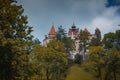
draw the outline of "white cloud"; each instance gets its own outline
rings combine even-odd
[[[102,16],[104,16],[110,18],[115,18],[116,16],[117,10],[120,8],[118,7],[112,7],[108,8],[104,8],[106,9],[102,12]]]
[[[107,31],[111,30],[112,26],[110,25],[113,25],[113,21],[103,17],[98,17],[94,19],[92,23],[92,27],[95,29],[97,27],[101,29],[99,30],[102,30],[104,32],[109,32]]]
[[[120,16],[116,14],[118,9],[120,8],[118,7],[111,7],[109,8],[105,8],[103,12],[93,19],[91,23],[91,28],[92,30],[90,31],[94,32],[92,31],[97,27],[101,30],[102,34],[102,35],[109,32],[113,32],[118,29],[119,29],[118,24],[120,24]]]

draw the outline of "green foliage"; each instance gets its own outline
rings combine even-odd
[[[59,52],[65,52],[65,48],[64,43],[59,41],[51,40],[47,45],[47,47],[52,48]]]
[[[73,40],[69,37],[64,37],[62,41],[65,45],[65,49],[66,53],[68,53],[74,49],[74,45]]]
[[[115,37],[116,37],[115,41],[115,45],[118,50],[120,50],[120,30],[116,30],[115,35],[116,33]]]
[[[27,16],[22,15],[23,11],[23,10],[22,6],[18,6],[14,3],[13,2],[15,1],[7,0],[0,0],[0,79],[3,80],[19,80],[24,79],[26,70],[26,64],[28,60],[28,56],[30,49],[28,51],[28,44],[30,47],[32,37],[30,34],[32,31],[32,27],[28,26],[27,23]]]
[[[73,45],[74,47],[73,40],[71,38],[66,36],[66,33],[65,29],[61,28],[63,27],[61,26],[59,27],[58,28],[58,29],[56,33],[56,41],[60,41],[64,43],[65,47],[66,54],[67,53],[71,52],[70,51],[74,49]]]
[[[90,46],[100,46],[101,44],[101,39],[96,38],[92,38],[90,44]]]
[[[62,47],[63,43],[64,45],[64,49],[63,47],[65,54],[66,52],[67,57],[71,56],[70,55],[70,50],[71,52],[74,48],[74,45],[73,40],[69,37],[66,36],[66,32],[65,29],[61,28],[63,27],[61,26],[59,27],[58,28],[58,29],[56,33],[56,41],[58,41]],[[56,45],[57,44],[54,45],[57,49]],[[52,44],[47,44],[50,45]],[[60,49],[61,49],[61,48],[60,47]]]
[[[111,49],[107,51],[106,62],[106,68],[105,66],[106,70],[105,80],[117,80],[117,76],[119,72],[120,74],[120,52],[115,48],[111,48]]]
[[[102,72],[101,72],[105,62],[104,61],[104,54],[105,56],[104,49],[100,46],[92,46],[94,47],[90,47],[88,55],[88,60],[85,62],[84,62],[83,66],[90,71],[93,72],[93,73],[95,77],[100,79],[101,80],[102,78],[102,74],[101,76]]]
[[[81,45],[86,46],[89,39],[89,32],[88,32],[81,30],[80,29],[79,40],[80,38],[80,43],[84,43]]]
[[[104,48],[108,50],[114,47],[116,47],[119,51],[120,49],[120,30],[116,30],[116,32],[115,33],[111,33],[111,32],[105,34],[103,40],[103,44]]]
[[[62,42],[51,41],[48,45],[48,47],[43,47],[39,45],[36,45],[33,52],[34,52],[34,56],[31,61],[32,64],[35,64],[31,66],[34,66],[31,68],[33,72],[32,76],[31,74],[31,78],[32,80],[33,76],[39,76],[35,78],[38,79],[42,80],[44,79],[47,80],[51,80],[49,79],[54,80],[59,80],[63,79],[66,74],[66,69],[67,71],[66,67],[68,63],[67,59],[65,55],[65,53],[63,53],[63,51],[59,48],[63,48],[64,50],[64,47],[60,45],[61,43]],[[57,48],[54,46],[57,45]],[[36,75],[33,75],[34,74]]]
[[[80,66],[78,64],[76,65],[72,65],[69,69],[67,78],[64,80],[95,80],[94,76],[89,72],[84,71],[84,69]]]
[[[91,39],[90,46],[101,46],[101,31],[97,28],[96,27],[95,34],[96,37]]]
[[[80,51],[83,50],[84,51],[83,56],[83,60],[85,60],[85,54],[87,47],[87,46],[89,43],[88,44],[89,36],[89,32],[88,32],[81,30],[79,34],[80,45],[79,49],[80,47]]]
[[[105,33],[103,40],[103,45],[105,49],[109,49],[113,47],[114,46],[113,43],[115,39],[115,34],[110,32],[106,34]]]
[[[101,31],[97,28],[95,31],[96,39],[95,37],[96,41],[96,44],[93,46],[100,46],[101,44]]]
[[[56,40],[58,41],[62,41],[63,38],[66,37],[66,33],[65,29],[61,28],[63,27],[61,26],[59,27],[58,28],[58,29],[56,33]]]

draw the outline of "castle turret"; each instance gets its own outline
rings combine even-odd
[[[48,38],[46,34],[45,36],[45,39],[43,41],[43,46],[47,47],[47,45],[49,42],[49,41],[54,39],[56,35],[55,29],[53,24],[48,35]]]
[[[68,33],[68,37],[70,37],[76,39],[78,36],[79,32],[79,28],[76,28],[75,24],[73,22],[73,24],[69,30]]]

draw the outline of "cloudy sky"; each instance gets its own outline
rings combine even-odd
[[[120,23],[120,0],[16,0],[19,2],[16,4],[21,5],[22,5],[25,11],[24,10],[24,14],[28,16],[28,24],[33,27],[34,32],[32,33],[36,39],[37,38],[41,40],[39,41],[42,41],[44,37],[44,35],[48,34],[52,25],[54,24],[55,28],[59,27],[61,24],[66,31],[71,27],[74,22],[76,26],[76,27],[80,29],[88,28],[88,30],[93,34],[96,27],[100,29],[102,33],[102,35],[106,33],[111,31],[113,32],[118,29],[120,29],[120,26],[118,26]]]

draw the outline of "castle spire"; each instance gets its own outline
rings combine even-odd
[[[53,24],[49,33],[49,35],[55,35],[55,29]]]
[[[54,26],[53,24],[49,33],[49,39],[51,39],[55,38],[56,33],[55,30]]]

